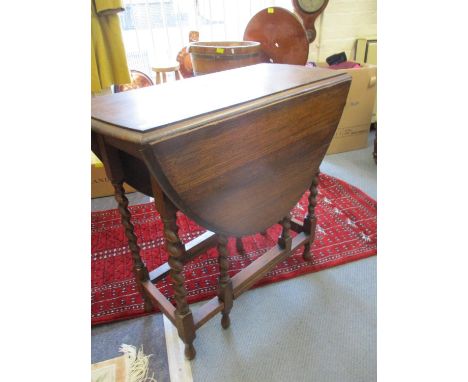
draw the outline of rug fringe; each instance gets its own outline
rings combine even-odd
[[[143,351],[143,347],[142,345],[138,351],[135,346],[124,344],[122,344],[118,352],[122,352],[126,358],[127,366],[127,382],[156,382],[158,381],[154,378],[154,374],[148,377],[148,372],[149,358],[153,355],[145,355]]]

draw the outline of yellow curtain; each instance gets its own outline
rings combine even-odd
[[[113,84],[123,84],[131,82],[122,36],[120,21],[117,13],[124,10],[121,0],[91,0],[91,92],[98,92],[109,87]]]

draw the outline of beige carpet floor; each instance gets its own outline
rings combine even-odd
[[[202,382],[228,381],[251,382],[269,381],[363,382],[376,381],[376,256],[352,263],[249,291],[236,300],[231,315],[231,328],[222,331],[219,319],[213,319],[198,331],[195,342],[197,353],[195,360],[191,362],[193,380]]]

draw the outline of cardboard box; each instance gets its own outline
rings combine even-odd
[[[376,75],[376,66],[369,64],[362,64],[362,68],[336,70],[339,72],[346,72],[352,76],[352,81],[344,110],[335,135],[326,154],[331,154],[359,149],[367,147],[367,139],[369,132],[376,95],[376,84],[377,80]],[[318,66],[328,68],[328,64],[319,62]]]
[[[355,61],[361,64],[366,63],[374,65],[377,65],[377,38],[373,37],[371,38],[358,38],[356,41],[356,45],[354,61]]]
[[[337,129],[334,137],[327,151],[327,155],[350,151],[360,149],[367,147],[369,131],[369,125],[366,124],[362,125]]]
[[[114,195],[114,188],[109,180],[106,175],[104,166],[102,162],[91,152],[91,197],[94,198],[109,196]],[[124,188],[127,193],[137,191],[125,183],[124,184]]]
[[[377,65],[377,40],[374,36],[373,38],[360,38],[356,40],[356,45],[355,56],[354,61],[361,63],[366,63],[374,65]],[[377,122],[377,102],[375,102],[373,112],[372,119],[372,123]]]

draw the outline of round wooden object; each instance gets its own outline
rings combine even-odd
[[[292,0],[295,11],[301,19],[307,34],[308,41],[311,43],[315,40],[316,36],[315,22],[318,17],[324,10],[328,4],[328,0]]]
[[[194,42],[189,45],[188,50],[190,54],[193,67],[193,71],[195,75],[200,75],[222,71],[246,66],[256,64],[262,62],[260,42],[251,41],[231,42],[226,41],[222,42]]]
[[[288,64],[305,65],[307,61],[309,49],[309,45],[305,29],[296,15],[286,9],[279,7],[271,7],[262,10],[252,17],[247,26],[244,33],[244,40],[256,41],[260,42],[262,51],[267,58],[269,62]]]
[[[154,85],[153,82],[149,76],[142,72],[137,70],[132,70],[130,71],[132,82],[128,84],[124,84],[114,85],[114,93],[117,93],[134,89],[150,86]]]

